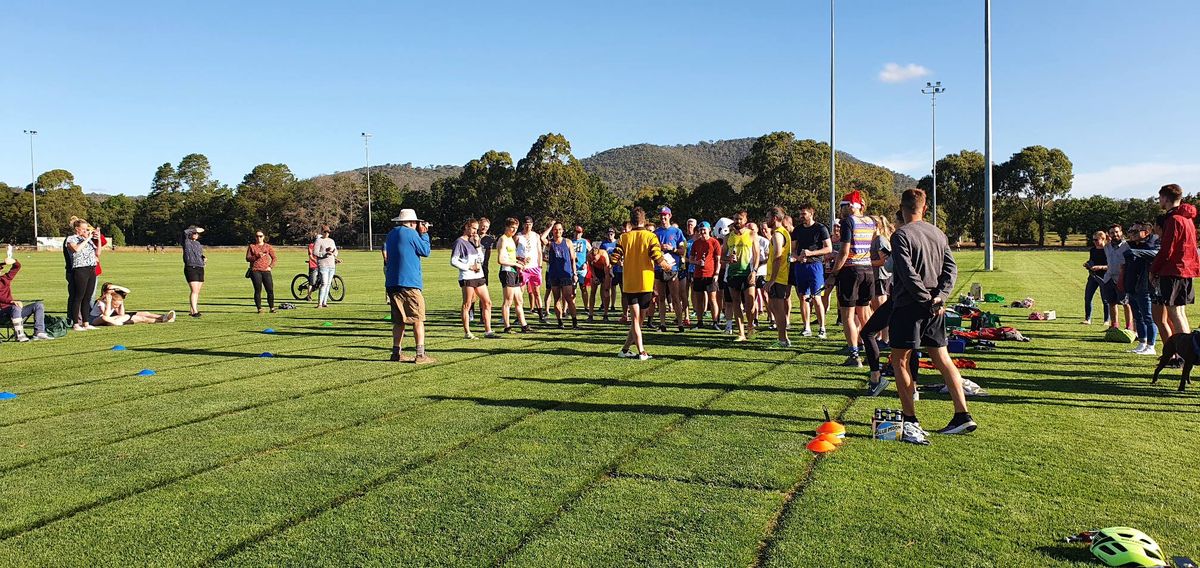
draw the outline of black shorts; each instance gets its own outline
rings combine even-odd
[[[573,288],[575,284],[574,280],[570,275],[565,277],[548,278],[549,284],[552,288],[556,287],[561,288]]]
[[[475,288],[486,285],[486,278],[479,278],[475,279],[468,279],[459,281],[460,287],[465,288]]]
[[[768,296],[770,299],[783,300],[789,299],[791,288],[788,284],[772,283],[768,289]]]
[[[507,288],[517,288],[521,287],[522,283],[520,274],[518,272],[508,271],[499,271],[499,277],[502,287]]]
[[[1126,294],[1118,292],[1116,280],[1102,282],[1100,286],[1101,297],[1104,302],[1110,305],[1128,305],[1128,299]]]
[[[623,289],[623,271],[614,271],[613,276],[613,284],[619,288]]]
[[[889,343],[893,348],[908,349],[916,349],[924,347],[947,347],[947,341],[944,315],[934,315],[931,311],[929,302],[895,307],[888,327],[889,333]]]
[[[874,287],[875,296],[889,296],[891,292],[892,281],[889,277],[888,279],[876,279]]]
[[[763,289],[767,288],[767,282],[765,276],[756,276],[755,283],[755,287],[759,289]]]
[[[639,292],[637,293],[627,293],[623,294],[623,304],[627,306],[638,305],[641,310],[647,310],[652,304],[654,300],[654,292]]]
[[[184,272],[185,278],[187,282],[199,282],[203,283],[205,280],[205,269],[201,266],[184,266]]]
[[[744,276],[730,276],[726,284],[728,290],[735,291],[744,291],[754,288],[747,279],[747,277],[743,275]]]
[[[872,267],[852,267],[846,266],[837,275],[837,300],[840,308],[870,305],[874,290],[874,273]]]
[[[1195,303],[1195,299],[1192,279],[1172,276],[1160,276],[1158,282],[1157,290],[1160,303],[1166,306],[1183,306]]]
[[[679,278],[679,272],[674,270],[665,271],[660,269],[655,269],[655,281],[668,283],[677,281]]]
[[[692,279],[692,291],[703,293],[713,292],[717,290],[715,278],[711,277],[698,277]]]

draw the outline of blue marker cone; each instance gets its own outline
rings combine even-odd
[[[122,345],[117,345],[111,348],[112,351],[126,351],[126,347]]]
[[[267,328],[262,331],[262,333],[267,334],[273,334],[277,332],[272,328]]]
[[[149,369],[143,369],[136,374],[139,376],[152,376],[156,375],[156,371]]]
[[[264,352],[260,354],[260,357],[265,358],[270,358],[275,356],[270,352]]]
[[[10,392],[0,392],[0,400],[9,400],[14,399],[18,396],[14,393]]]

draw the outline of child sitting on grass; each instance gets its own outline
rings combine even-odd
[[[92,325],[99,326],[119,326],[140,323],[170,323],[175,321],[175,311],[169,311],[165,316],[147,312],[126,313],[124,302],[126,297],[130,291],[126,288],[107,282],[102,285],[100,296],[94,303],[91,311]]]

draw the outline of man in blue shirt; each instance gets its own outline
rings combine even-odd
[[[666,322],[667,301],[669,300],[675,313],[677,331],[684,332],[683,320],[684,312],[681,299],[684,293],[680,273],[682,266],[682,254],[686,249],[686,239],[682,231],[678,227],[671,224],[672,213],[670,208],[664,205],[660,210],[660,225],[654,231],[663,253],[670,259],[671,268],[667,270],[655,268],[655,295],[657,299],[660,316],[659,331],[666,332]]]
[[[383,251],[385,268],[385,283],[390,305],[393,331],[393,346],[390,360],[396,362],[431,363],[436,361],[425,354],[424,337],[425,304],[422,291],[423,278],[420,258],[430,256],[430,240],[427,223],[418,219],[414,209],[403,209],[398,217],[394,219],[399,225],[388,234]],[[414,359],[406,360],[401,357],[401,345],[406,324],[412,324],[416,353]]]

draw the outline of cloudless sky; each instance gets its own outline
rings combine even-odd
[[[371,162],[461,165],[490,149],[506,150],[519,159],[542,132],[562,132],[579,158],[610,148],[639,143],[677,144],[793,131],[801,138],[829,139],[829,3],[824,0],[756,1],[456,2],[72,2],[9,2],[0,21],[3,46],[0,57],[0,180],[16,186],[29,183],[29,140],[22,129],[36,129],[36,169],[68,168],[87,191],[144,195],[157,166],[196,151],[208,155],[217,178],[233,186],[259,162],[286,163],[300,177],[360,167],[364,161],[360,131],[372,132]],[[1165,182],[1200,192],[1200,49],[1192,38],[1200,25],[1200,3],[1193,0],[996,0],[993,4],[994,158],[999,163],[1027,144],[1061,147],[1075,163],[1075,195],[1151,196]],[[926,81],[942,81],[947,90],[938,100],[938,154],[983,148],[983,0],[839,0],[837,10],[837,148],[917,177],[929,169],[930,106],[920,89]],[[928,75],[887,83],[879,75],[887,63],[921,66]]]

